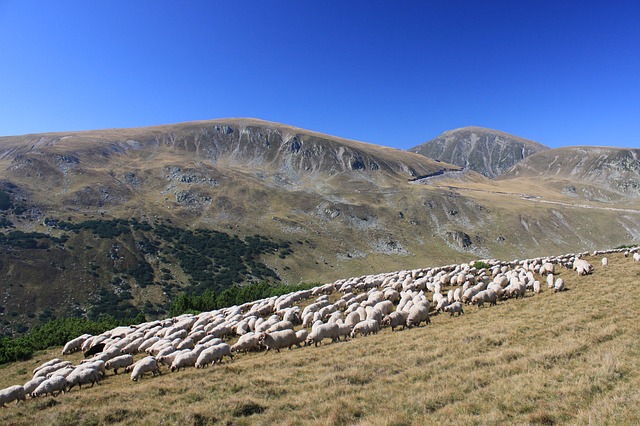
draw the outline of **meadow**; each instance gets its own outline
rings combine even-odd
[[[387,328],[372,336],[267,354],[261,352],[238,355],[234,361],[200,370],[191,368],[172,374],[163,366],[163,375],[132,382],[127,374],[109,375],[99,385],[65,394],[13,403],[0,410],[1,425],[87,425],[126,424],[155,425],[257,424],[346,425],[474,424],[483,425],[514,424],[550,425],[563,424],[640,424],[640,344],[640,264],[619,254],[609,256],[609,267],[600,267],[600,256],[587,258],[596,267],[593,275],[582,277],[564,268],[560,272],[568,291],[554,293],[544,285],[542,294],[528,293],[524,299],[501,301],[494,307],[466,306],[464,316],[433,315],[431,325],[394,332]],[[28,381],[35,366],[60,355],[60,348],[52,348],[27,361],[8,364],[0,367],[0,388]],[[78,362],[82,355],[76,354],[67,358]]]

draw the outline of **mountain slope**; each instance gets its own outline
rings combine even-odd
[[[499,179],[513,180],[537,179],[571,197],[578,197],[593,201],[608,202],[614,200],[623,201],[629,198],[636,199],[640,198],[640,149],[634,149],[603,147],[566,147],[542,151],[530,156],[502,175]]]
[[[150,317],[161,315],[177,294],[185,291],[218,293],[230,284],[266,280],[287,284],[330,281],[344,277],[467,260],[471,257],[533,257],[549,253],[602,248],[637,242],[640,238],[640,206],[630,198],[591,208],[572,205],[573,198],[559,191],[552,192],[554,204],[545,204],[550,189],[529,178],[524,184],[519,178],[490,180],[478,174],[410,152],[342,139],[279,124],[250,119],[226,119],[142,128],[0,137],[0,272],[6,279],[0,283],[0,314],[4,331],[25,329],[38,321],[57,316],[109,313],[133,315],[140,311]]]
[[[479,127],[465,127],[444,132],[444,133],[432,140],[412,148],[408,150],[434,159],[471,169],[490,178],[498,176],[523,159],[534,153],[548,148],[536,142],[498,131]]]

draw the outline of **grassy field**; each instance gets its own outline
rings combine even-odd
[[[560,272],[569,290],[555,294],[545,288],[541,295],[527,295],[526,299],[502,301],[496,307],[467,307],[462,317],[434,316],[429,326],[394,332],[386,329],[375,336],[276,353],[239,355],[235,361],[202,370],[190,369],[170,374],[165,367],[161,376],[133,383],[127,375],[109,375],[100,385],[58,396],[31,400],[0,410],[1,425],[44,424],[51,425],[158,424],[202,425],[207,424],[361,424],[365,425],[438,424],[616,424],[640,424],[640,344],[640,264],[620,255],[611,255],[608,268],[600,267],[600,257],[590,258],[596,273],[583,278],[568,270]],[[32,368],[60,353],[57,347],[30,361],[3,366],[0,370],[0,388],[28,381]]]

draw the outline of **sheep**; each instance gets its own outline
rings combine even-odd
[[[67,386],[68,382],[66,378],[61,376],[55,376],[48,379],[43,382],[33,391],[32,396],[35,397],[43,396],[47,394],[50,394],[55,397],[61,393],[64,393]],[[57,394],[54,393],[57,391]]]
[[[345,324],[347,324],[351,326],[353,326],[359,322],[362,320],[360,319],[362,319],[357,311],[355,311],[348,314],[345,320]]]
[[[351,332],[353,327],[347,324],[343,323],[338,323],[339,332],[338,333],[339,337],[344,337],[345,342],[346,341]]]
[[[414,326],[418,326],[421,322],[425,322],[427,324],[431,323],[428,312],[428,308],[423,304],[417,304],[419,305],[414,305],[411,309],[409,313],[406,321],[406,325],[410,328]]]
[[[359,334],[366,336],[370,334],[376,334],[379,330],[379,323],[374,320],[365,320],[356,324],[353,328],[351,332],[351,337],[354,338]]]
[[[400,327],[401,325],[404,330],[406,327],[406,321],[408,316],[408,312],[396,311],[386,315],[382,322],[383,325],[389,325],[393,332],[396,327]]]
[[[259,335],[259,343],[267,348],[266,354],[270,349],[274,349],[278,352],[280,352],[280,349],[287,347],[290,349],[297,342],[296,338],[296,334],[293,330],[289,329],[284,329],[286,330],[277,331],[270,333],[265,332]],[[337,329],[337,324],[331,324],[336,326]]]
[[[325,338],[331,338],[333,343],[339,340],[339,328],[338,324],[332,323],[334,324],[321,324],[316,327],[308,336],[306,340],[306,345],[311,345],[312,343],[316,346]]]
[[[640,253],[636,252],[634,253],[633,254],[633,260],[636,262],[640,262]]]
[[[81,390],[82,384],[86,384],[91,383],[91,387],[99,382],[99,373],[97,369],[91,368],[81,367],[74,370],[67,378],[68,385],[67,392],[70,391],[77,384]]]
[[[444,312],[449,312],[451,317],[453,317],[455,313],[458,313],[458,316],[464,314],[463,308],[463,304],[459,301],[457,301],[453,303],[448,305],[444,308]]]
[[[51,360],[44,363],[37,367],[33,370],[33,375],[34,375],[40,370],[44,368],[49,367],[58,363],[63,362],[61,359],[55,358]]]
[[[265,331],[270,332],[280,331],[288,329],[293,329],[294,327],[293,323],[289,321],[284,321],[284,320],[274,324]]]
[[[231,350],[235,352],[244,351],[245,353],[250,350],[257,350],[261,347],[259,339],[260,335],[253,332],[248,332],[240,337],[236,343],[232,347],[231,345]]]
[[[200,354],[192,350],[181,353],[175,357],[170,367],[171,372],[176,372],[183,368],[190,366],[194,366]]]
[[[83,361],[80,365],[80,367],[87,368],[91,368],[95,369],[104,377],[106,376],[105,361],[99,360],[89,362]]]
[[[539,281],[535,280],[533,283],[533,292],[537,294],[539,294],[541,291],[541,285]]]
[[[71,366],[67,366],[69,367],[62,368],[55,371],[46,375],[47,378],[50,378],[54,376],[59,376],[66,377],[73,371],[75,367]]]
[[[547,277],[547,280],[548,288],[551,289],[553,288],[555,283],[555,279],[554,274],[550,273]]]
[[[603,267],[607,267],[608,265],[608,259],[607,257],[603,257],[601,260],[601,263]]]
[[[117,375],[117,370],[120,368],[124,368],[132,364],[133,364],[133,356],[128,354],[126,355],[122,355],[111,359],[105,362],[105,369],[108,370],[113,369],[115,374]]]
[[[306,329],[301,329],[296,332],[296,340],[295,344],[299,349],[306,340],[307,338],[309,333]]]
[[[106,345],[104,342],[93,345],[90,348],[83,352],[84,358],[88,358],[103,351]]]
[[[91,335],[89,334],[84,334],[66,343],[62,351],[62,355],[68,355],[72,353],[80,350],[82,345]]]
[[[221,343],[207,348],[202,351],[199,355],[195,365],[196,368],[202,368],[209,364],[222,363],[223,357],[227,356],[233,361],[233,355],[231,349],[229,345],[225,343]]]
[[[37,387],[38,386],[47,379],[47,378],[43,376],[39,376],[32,379],[27,382],[23,385],[24,389],[26,395],[30,395]]]
[[[42,368],[38,370],[34,373],[33,378],[42,376],[46,377],[47,375],[52,373],[60,369],[65,368],[71,366],[71,362],[67,361],[63,361],[58,363]]]
[[[497,304],[497,293],[491,289],[481,291],[472,298],[471,303],[478,305],[478,308],[484,304],[485,302],[489,302],[491,307]]]
[[[557,292],[565,290],[564,281],[562,278],[558,278],[555,283],[554,286],[554,293]]]
[[[0,390],[0,406],[5,408],[5,404],[15,401],[24,401],[26,400],[24,387],[20,385],[16,385]]]
[[[154,356],[150,356],[144,358],[136,363],[131,372],[131,380],[136,381],[141,377],[144,373],[151,372],[154,377],[157,374],[161,374],[159,367],[156,360]]]

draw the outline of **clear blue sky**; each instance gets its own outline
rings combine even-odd
[[[0,135],[122,127],[135,127],[223,117],[255,117],[357,140],[406,149],[433,138],[445,130],[471,125],[498,129],[555,147],[569,145],[604,145],[640,147],[640,1],[453,1],[300,1],[259,0],[195,1],[0,0]]]

